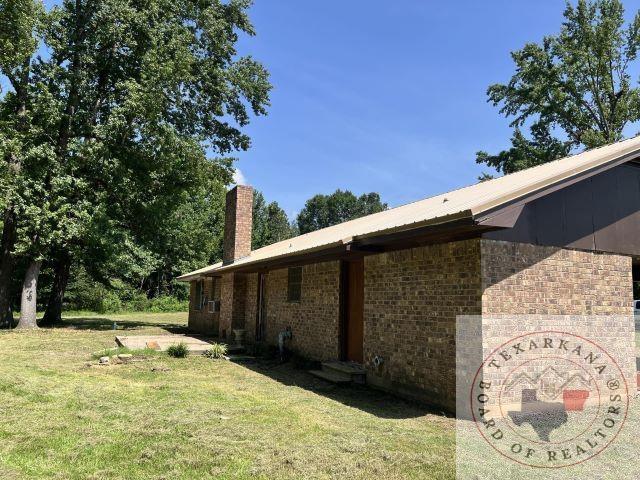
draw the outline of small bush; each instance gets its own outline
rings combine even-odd
[[[187,356],[189,352],[187,345],[183,341],[178,344],[169,346],[167,349],[167,354],[172,357],[177,358],[183,358]]]
[[[145,310],[148,311],[157,313],[166,312],[177,312],[188,311],[188,301],[180,300],[173,296],[163,295],[149,300]]]
[[[129,311],[133,311],[138,312],[146,311],[149,307],[150,301],[145,293],[134,293],[125,303],[124,308]]]
[[[213,343],[210,348],[204,352],[204,356],[208,358],[215,359],[221,359],[225,357],[228,351],[227,345],[217,343]]]
[[[116,293],[111,291],[107,291],[101,299],[99,305],[98,310],[97,308],[98,313],[116,313],[122,311],[122,303],[120,299]]]

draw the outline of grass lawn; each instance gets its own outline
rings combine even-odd
[[[113,321],[130,334],[156,334],[185,327],[185,313],[101,315],[79,313],[66,316],[63,327],[29,332],[0,331],[0,402],[3,419],[0,423],[0,478],[4,480],[20,479],[138,479],[371,478],[392,479],[409,478],[454,479],[455,426],[454,420],[383,394],[363,388],[339,388],[315,379],[287,364],[260,363],[244,365],[192,356],[175,360],[163,354],[147,354],[126,365],[96,366],[92,354],[114,345]]]

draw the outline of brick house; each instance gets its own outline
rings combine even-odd
[[[245,329],[247,343],[262,342],[277,345],[279,333],[289,329],[292,335],[286,346],[303,356],[319,361],[348,360],[363,365],[368,384],[452,408],[455,401],[455,327],[456,315],[507,314],[592,315],[630,315],[629,348],[633,351],[632,319],[633,279],[640,257],[640,160],[640,138],[635,138],[344,223],[251,251],[252,188],[238,185],[227,194],[223,261],[179,277],[191,285],[189,325],[194,331],[230,338],[234,329]],[[629,368],[635,371],[635,358],[629,358]],[[373,365],[376,357],[385,359],[382,365]]]

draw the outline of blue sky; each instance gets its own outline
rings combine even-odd
[[[488,1],[384,0],[256,0],[250,13],[258,35],[240,40],[239,53],[252,55],[269,69],[274,87],[268,116],[254,119],[246,130],[254,143],[249,151],[238,153],[238,166],[246,182],[261,190],[269,201],[275,200],[293,217],[313,194],[333,192],[337,188],[352,190],[355,194],[376,191],[393,207],[475,182],[485,167],[474,164],[476,150],[496,152],[508,146],[511,133],[508,123],[486,100],[487,85],[508,80],[514,69],[509,53],[532,41],[540,41],[544,35],[557,33],[562,22],[563,0],[492,0]],[[640,8],[640,0],[624,1],[628,18]],[[44,0],[48,7],[59,0]]]
[[[487,85],[508,80],[514,69],[509,54],[529,41],[540,41],[544,35],[556,33],[561,25],[564,0],[437,1],[433,0],[326,0],[319,2],[292,0],[257,0],[250,13],[258,36],[241,41],[241,53],[249,53],[268,66],[274,88],[269,116],[255,119],[247,130],[253,141],[252,150],[240,154],[238,165],[248,183],[263,191],[268,200],[277,200],[290,216],[298,212],[310,196],[343,188],[358,194],[376,190],[392,207],[475,182],[483,167],[475,164],[475,152],[480,149],[495,152],[508,146],[511,132],[506,121],[486,100]],[[640,2],[625,1],[627,13],[639,9]]]

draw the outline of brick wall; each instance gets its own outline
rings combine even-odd
[[[544,315],[629,315],[631,311],[631,258],[623,256],[476,239],[365,257],[365,305],[364,350],[369,383],[451,408],[455,398],[455,328],[457,315],[494,315],[490,336],[495,336],[495,315],[539,314]],[[623,369],[633,382],[635,363],[633,325],[612,329],[600,326],[602,341],[623,359],[629,359]],[[385,362],[377,371],[373,364],[374,355],[382,356]],[[503,333],[508,336],[513,330],[505,319]],[[581,319],[586,329],[591,320]],[[574,326],[579,330],[581,325],[574,320]]]
[[[481,313],[480,239],[473,239],[370,256],[365,258],[365,304],[364,353],[369,383],[451,408],[455,405],[455,335],[456,315]],[[373,359],[377,354],[385,359],[381,368],[375,369]]]
[[[209,312],[209,306],[206,305],[200,309],[196,308],[196,300],[195,296],[196,290],[196,282],[190,282],[190,294],[188,324],[189,330],[197,333],[213,335],[217,335],[219,330],[219,312]],[[204,279],[204,293],[208,300],[220,300],[220,282],[210,278]]]
[[[632,258],[625,256],[489,240],[482,240],[483,324],[483,336],[491,339],[491,345],[504,343],[525,330],[551,329],[564,331],[582,336],[597,343],[616,359],[626,377],[632,392],[636,389],[635,329],[632,314]],[[516,315],[529,315],[520,318]]]
[[[472,239],[374,255],[365,257],[364,363],[368,371],[368,383],[452,409],[455,405],[455,331],[457,315],[541,314],[598,315],[630,314],[631,310],[631,259],[627,257],[481,239]],[[334,360],[339,358],[339,303],[340,261],[304,265],[301,302],[287,302],[287,268],[266,273],[266,342],[276,346],[279,332],[291,327],[293,335],[289,347],[303,356],[317,360]],[[221,281],[222,311],[219,330],[227,329],[229,334],[232,325],[245,327],[249,344],[255,338],[258,274],[226,274]],[[372,361],[377,354],[385,360],[377,370]],[[623,341],[623,349],[631,348],[633,331],[629,330],[629,341]],[[505,334],[509,333],[509,324],[505,322]]]
[[[619,255],[607,254],[482,239],[483,314],[502,314],[589,315],[627,315],[632,313],[632,261],[630,257]]]
[[[245,329],[246,312],[246,308],[249,303],[247,300],[247,280],[251,275],[236,273],[222,274],[221,289],[221,310],[219,332],[220,337],[229,340],[234,340],[233,333],[233,329]]]
[[[287,288],[288,272],[287,268],[270,271],[265,277],[265,291],[267,315],[266,322],[266,343],[277,345],[279,332],[291,326],[292,338],[286,345],[292,350],[308,358],[316,360],[334,360],[338,358],[339,347],[338,341],[340,263],[334,261],[303,266],[303,272],[301,302],[297,303],[287,302]],[[257,276],[253,276],[249,282],[250,299],[247,304],[251,306],[248,310],[247,324],[248,336],[255,337],[255,313],[257,294]]]
[[[231,318],[232,329],[241,329],[245,328],[245,315],[247,278],[245,274],[238,274],[233,274],[234,279],[233,308]]]

